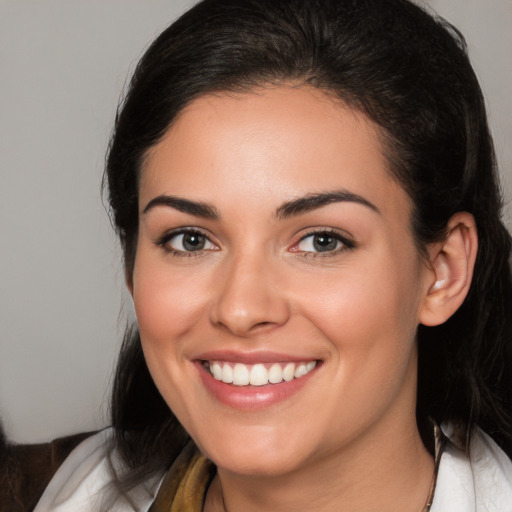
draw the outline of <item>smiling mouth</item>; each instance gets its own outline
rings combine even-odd
[[[293,362],[268,364],[260,363],[249,365],[241,363],[235,363],[219,361],[203,361],[202,363],[206,370],[208,370],[215,380],[236,386],[262,386],[270,384],[278,384],[282,382],[289,382],[295,379],[299,379],[312,371],[317,366],[317,360],[297,363]]]

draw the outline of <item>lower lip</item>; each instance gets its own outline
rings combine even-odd
[[[279,403],[288,399],[300,391],[309,380],[312,374],[316,373],[319,363],[312,371],[301,377],[287,382],[283,381],[277,384],[269,384],[261,386],[237,386],[216,380],[203,365],[199,360],[196,364],[203,383],[206,388],[216,399],[224,404],[237,409],[248,410],[255,410],[264,408]]]

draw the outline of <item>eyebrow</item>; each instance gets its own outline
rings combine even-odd
[[[333,203],[344,202],[351,202],[363,205],[380,214],[379,209],[373,204],[361,196],[350,192],[346,190],[337,190],[332,192],[312,193],[283,203],[275,212],[275,217],[280,220],[303,214]],[[170,195],[161,195],[152,199],[143,210],[143,214],[158,206],[163,206],[172,208],[184,213],[211,220],[218,220],[222,217],[214,206],[204,202],[198,202]]]
[[[158,206],[166,206],[191,215],[217,221],[220,217],[218,210],[213,206],[203,202],[198,202],[169,195],[161,195],[152,199],[146,206],[143,211],[143,215],[152,209]]]
[[[351,202],[360,204],[380,214],[379,209],[373,204],[361,196],[343,189],[329,192],[314,193],[286,202],[276,210],[276,217],[281,220],[291,217],[306,213],[319,208],[333,203],[344,202]]]

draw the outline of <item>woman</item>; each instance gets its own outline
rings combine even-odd
[[[35,510],[290,510],[505,511],[512,502],[511,377],[512,289],[509,263],[510,237],[502,224],[494,158],[480,90],[457,30],[405,0],[283,0],[205,0],[186,13],[154,42],[139,64],[118,115],[105,171],[112,215],[124,252],[127,285],[134,299],[138,326],[128,331],[118,365],[112,404],[112,429],[85,440],[60,467]]]

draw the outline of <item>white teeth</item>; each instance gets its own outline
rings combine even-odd
[[[222,370],[222,376],[220,380],[225,383],[232,383],[233,381],[233,369],[230,365],[224,364]],[[214,376],[216,379],[215,375]]]
[[[295,364],[293,363],[288,363],[285,367],[283,371],[283,379],[288,382],[289,381],[293,380],[295,372]]]
[[[276,363],[270,367],[270,368],[268,372],[268,381],[273,384],[279,383],[282,382],[283,378],[283,371],[280,365]]]
[[[316,361],[312,361],[305,363],[274,363],[268,369],[264,364],[260,363],[253,365],[247,365],[240,363],[233,364],[233,363],[214,361],[205,364],[214,378],[219,381],[237,386],[261,386],[269,384],[278,384],[284,381],[288,382],[296,378],[300,378],[314,369],[316,365]]]
[[[249,383],[255,386],[259,386],[268,384],[268,372],[263,364],[255,364],[251,369],[249,375]]]
[[[222,380],[223,370],[221,366],[218,362],[214,362],[211,366],[211,371],[213,375],[216,380]]]
[[[296,367],[294,375],[295,378],[299,378],[308,373],[305,364],[301,364]]]
[[[237,386],[244,386],[249,384],[249,371],[246,365],[240,363],[236,363],[234,367],[233,372],[233,384]]]

